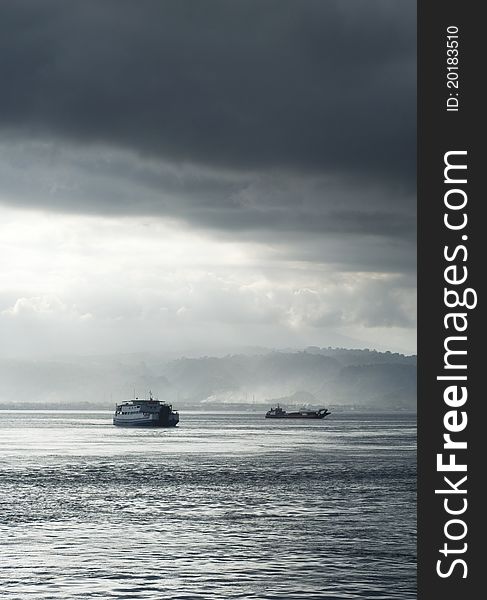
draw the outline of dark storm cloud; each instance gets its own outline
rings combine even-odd
[[[11,141],[0,145],[0,199],[14,201],[17,207],[41,206],[56,212],[114,216],[120,215],[148,217],[159,216],[185,223],[191,227],[209,231],[220,239],[262,243],[273,247],[276,258],[306,262],[325,261],[341,269],[376,271],[414,270],[415,221],[414,198],[405,187],[340,175],[298,175],[284,171],[259,173],[200,168],[193,165],[176,165],[155,160],[139,159],[131,153],[90,147],[85,149],[53,143],[25,143]]]
[[[99,143],[128,149],[153,157],[242,170],[280,168],[303,172],[343,172],[389,179],[413,188],[415,155],[415,5],[411,0],[351,2],[340,0],[233,0],[200,2],[196,0],[104,0],[73,2],[62,0],[14,0],[0,3],[0,128],[14,135],[60,137],[75,143]]]

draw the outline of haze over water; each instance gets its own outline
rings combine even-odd
[[[414,415],[335,413],[322,422],[270,421],[257,414],[182,413],[180,426],[173,430],[142,430],[113,428],[110,413],[4,411],[0,416],[0,534],[2,539],[0,589],[7,600],[115,598],[122,599],[305,599],[416,599],[416,423]]]

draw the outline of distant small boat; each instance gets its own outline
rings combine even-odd
[[[115,412],[113,418],[113,424],[119,426],[130,426],[173,427],[177,425],[179,421],[179,413],[172,410],[172,405],[154,398],[151,391],[149,394],[149,399],[135,399],[116,405]]]
[[[292,412],[287,412],[278,405],[276,407],[271,409],[266,413],[265,418],[282,418],[305,419],[322,419],[331,413],[325,408],[314,411],[307,410],[303,410]]]

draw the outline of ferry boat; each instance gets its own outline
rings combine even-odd
[[[179,421],[179,412],[173,411],[172,405],[154,398],[151,391],[149,393],[149,399],[142,399],[136,398],[132,400],[116,405],[115,412],[113,418],[113,424],[117,426],[140,426],[163,427],[173,427],[177,425]]]
[[[298,411],[292,412],[287,412],[283,409],[278,404],[277,407],[271,409],[266,413],[265,418],[283,418],[306,419],[322,419],[332,413],[325,408],[314,411],[306,410],[303,409]]]

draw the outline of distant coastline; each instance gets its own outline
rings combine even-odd
[[[77,403],[76,408],[71,404],[39,404],[31,402],[23,403],[5,402],[0,404],[0,412],[17,411],[55,411],[84,412],[88,411],[113,413],[113,405],[107,406],[89,402],[85,403]],[[177,406],[181,410],[191,412],[214,413],[257,414],[264,414],[269,408],[269,404],[256,405],[222,404],[215,404],[209,405],[193,405]],[[329,405],[328,408],[334,413],[361,413],[401,413],[416,414],[416,411],[406,408],[367,408],[363,406],[345,405]],[[295,409],[301,408],[296,405],[287,407]],[[318,406],[310,406],[309,409],[318,409]]]

